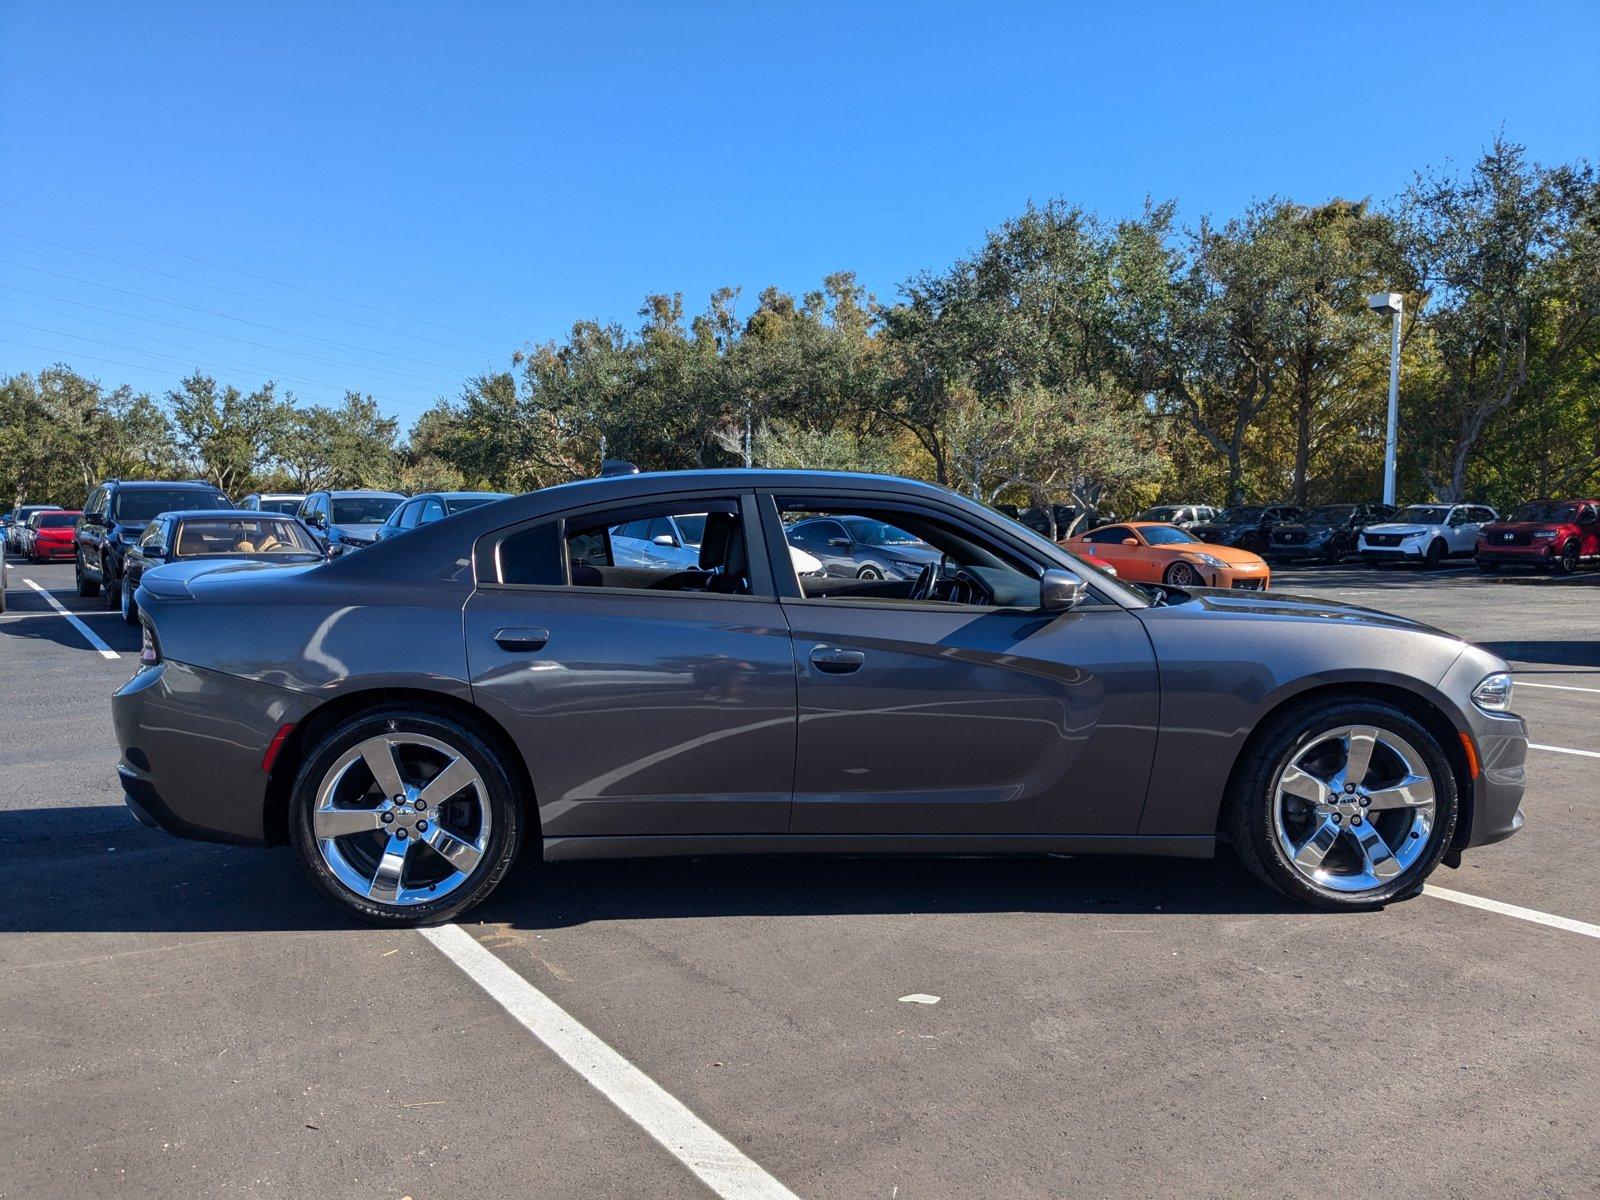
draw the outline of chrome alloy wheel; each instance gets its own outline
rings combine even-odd
[[[460,887],[477,866],[488,848],[492,822],[488,791],[479,772],[461,752],[442,741],[420,733],[397,732],[371,737],[348,749],[328,771],[318,789],[310,824],[322,859],[341,884],[355,894],[385,905],[413,905],[446,897]]]
[[[1381,887],[1410,867],[1427,849],[1436,817],[1435,786],[1425,759],[1408,741],[1387,729],[1358,725],[1333,728],[1306,742],[1280,771],[1273,785],[1273,823],[1279,845],[1290,866],[1312,884],[1340,892],[1357,893]]]

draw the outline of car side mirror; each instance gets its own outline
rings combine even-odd
[[[841,537],[833,537],[828,539],[827,546],[832,547],[848,549],[851,544],[849,539]]]
[[[320,513],[313,513],[306,518],[313,527],[320,529],[325,529],[327,525],[327,520],[326,516]]]
[[[1073,609],[1082,601],[1087,590],[1086,584],[1081,577],[1066,569],[1052,568],[1044,571],[1041,579],[1040,608],[1045,611],[1065,612]]]
[[[653,537],[652,542],[654,545],[666,547],[673,547],[677,545],[676,541],[671,534],[663,534]]]
[[[165,557],[168,552],[167,547],[162,543],[156,542],[145,548],[144,553],[146,557]]]
[[[89,525],[103,527],[106,523],[104,515],[99,513],[87,513],[83,515],[83,522]]]
[[[1138,543],[1136,538],[1129,537],[1122,539],[1120,545],[1137,547]]]

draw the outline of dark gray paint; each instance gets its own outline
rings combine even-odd
[[[1432,705],[1444,727],[1473,732],[1489,770],[1467,794],[1476,812],[1461,840],[1479,844],[1511,833],[1522,786],[1523,722],[1480,713],[1467,692],[1501,660],[1434,629],[1366,609],[1283,597],[1202,593],[1190,604],[1160,608],[1092,571],[1087,601],[1071,613],[801,599],[768,561],[785,552],[769,492],[913,507],[976,525],[1039,567],[1077,567],[1074,557],[1018,525],[938,487],[890,478],[807,472],[730,471],[614,477],[551,488],[462,513],[349,557],[301,569],[199,561],[150,571],[137,597],[170,662],[131,681],[114,702],[124,770],[154,789],[189,832],[257,842],[269,836],[261,756],[274,731],[330,703],[398,687],[476,706],[516,744],[532,781],[548,856],[821,848],[1208,852],[1231,769],[1251,730],[1277,705],[1323,684],[1392,686]],[[642,594],[587,588],[501,588],[474,577],[500,533],[558,514],[619,502],[698,495],[742,496],[759,596]],[[819,668],[812,654],[861,656],[861,669],[843,675]],[[501,629],[536,634],[515,650],[494,641]]]

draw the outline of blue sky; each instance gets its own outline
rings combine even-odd
[[[63,3],[7,0],[0,20],[0,374],[67,360],[92,375],[159,393],[196,366],[247,388],[270,376],[308,402],[360,387],[406,422],[472,373],[504,366],[517,345],[559,337],[578,317],[634,322],[645,293],[681,290],[692,309],[716,286],[741,285],[747,309],[765,284],[804,291],[833,269],[852,269],[883,299],[914,271],[945,265],[1029,201],[1063,196],[1112,216],[1136,211],[1147,196],[1178,199],[1184,218],[1236,212],[1254,197],[1392,196],[1422,165],[1469,161],[1500,127],[1546,162],[1600,152],[1600,4],[883,4],[575,5],[404,3]]]

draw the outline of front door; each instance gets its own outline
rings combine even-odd
[[[951,515],[907,508],[861,513],[906,529],[946,554],[940,592],[968,602],[910,598],[913,582],[878,584],[866,589],[819,580],[803,580],[801,596],[784,600],[798,671],[799,719],[792,832],[799,834],[1087,835],[1136,833],[1151,766],[1158,714],[1155,660],[1139,618],[1113,603],[1092,601],[1071,612],[1042,612],[1037,607],[1037,576],[1000,541],[985,543],[976,523],[950,526]],[[1007,594],[1001,604],[972,596],[952,570],[958,564]]]
[[[491,557],[498,578],[485,581],[480,550],[479,585],[465,608],[465,632],[474,699],[512,734],[526,757],[545,836],[783,833],[788,824],[794,768],[796,699],[789,633],[764,564],[750,569],[740,497],[698,497],[671,504],[636,504],[535,524],[506,536]],[[707,543],[696,568],[640,567],[613,555],[609,533],[630,521],[706,513]]]

